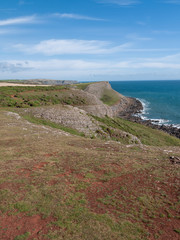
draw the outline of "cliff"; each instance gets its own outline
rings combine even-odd
[[[112,89],[111,85],[107,82],[97,82],[99,83],[94,83],[87,86],[84,91],[93,95],[97,98],[102,102],[108,106],[109,111],[108,109],[109,114],[107,114],[108,116],[113,117],[117,116],[126,117],[136,113],[143,109],[142,104],[137,99],[126,97]],[[86,106],[84,109],[91,113],[95,115],[98,115],[98,108],[100,112],[100,108],[95,107],[96,104],[93,104],[93,106]]]

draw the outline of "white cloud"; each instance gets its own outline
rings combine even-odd
[[[154,48],[156,49],[151,48],[145,49],[147,48],[132,48],[133,44],[133,43],[129,42],[119,45],[113,46],[112,42],[93,40],[87,40],[67,39],[51,39],[49,40],[45,40],[40,42],[40,43],[33,45],[17,44],[12,47],[17,50],[31,55],[36,54],[41,54],[47,56],[70,55],[80,55],[85,54],[92,55],[111,54],[121,52],[161,52],[176,51],[180,51],[180,48]],[[131,38],[134,37],[133,41],[134,40],[137,40],[142,41],[153,40],[150,38],[145,38],[132,35]]]
[[[4,72],[13,73],[25,71],[27,70],[29,71],[32,69],[29,67],[25,66],[25,64],[22,64],[25,62],[13,61],[2,61],[4,62],[0,62],[0,72],[2,73]]]
[[[56,13],[52,15],[59,18],[69,19],[82,20],[98,21],[103,21],[103,19],[96,18],[82,15],[70,13]]]
[[[0,26],[12,25],[21,24],[33,23],[36,22],[37,18],[34,16],[26,16],[24,17],[13,18],[11,19],[0,20]]]
[[[105,3],[116,4],[120,6],[128,6],[135,5],[140,3],[140,1],[136,0],[100,0],[97,2],[101,3]]]
[[[143,73],[143,77],[149,78],[153,73],[157,73],[159,77],[165,76],[169,79],[178,77],[180,73],[180,65],[179,61],[180,55],[179,53],[178,56],[171,56],[171,58],[164,58],[160,59],[156,58],[152,59],[136,59],[124,61],[116,61],[94,60],[90,61],[79,59],[72,60],[57,59],[43,60],[39,61],[25,60],[20,61],[18,60],[0,61],[0,68],[1,78],[46,78],[65,79],[69,79],[86,80],[91,79],[102,80],[97,78],[103,75],[103,79],[110,80],[120,80],[119,76],[126,77],[123,79],[138,79]],[[167,77],[165,73],[168,73]],[[151,74],[151,75],[146,74],[148,73]],[[152,78],[155,79],[156,77]]]
[[[50,56],[54,55],[71,54],[107,54],[114,53],[120,51],[122,51],[127,48],[131,46],[131,44],[130,43],[126,43],[118,46],[113,47],[112,48],[111,43],[105,41],[89,40],[66,39],[65,39],[52,39],[48,40],[42,41],[41,42],[35,45],[29,46],[23,44],[19,44],[14,46],[17,50],[30,54],[38,54],[38,53]]]
[[[164,68],[175,69],[180,69],[180,62],[179,64],[180,57],[180,53],[178,54],[161,58],[137,58],[125,61],[118,61],[96,60],[91,60],[91,61],[79,59],[72,60],[70,59],[60,59],[38,60],[18,60],[0,61],[1,70],[3,69],[7,71],[13,69],[20,70],[24,69],[27,70],[32,69],[45,72],[52,71],[66,71],[69,75],[71,71],[96,71],[97,73],[100,71],[104,71],[104,72],[112,70],[117,72],[123,69],[136,69],[149,68],[160,69]]]

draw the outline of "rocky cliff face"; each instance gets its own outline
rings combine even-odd
[[[87,112],[79,108],[68,105],[62,106],[64,105],[57,105],[53,106],[43,107],[31,109],[26,110],[26,113],[32,113],[34,117],[44,119],[64,126],[67,127],[75,129],[78,131],[83,133],[88,136],[89,135],[93,134],[98,130],[100,130],[99,124],[92,117],[87,115]]]
[[[87,99],[88,104],[80,106],[78,106],[79,108],[84,110],[90,114],[100,117],[103,117],[107,115],[107,116],[112,117],[114,116],[112,109],[108,106],[103,103],[96,95],[90,92],[81,90],[81,94]],[[93,83],[92,85],[94,85]]]
[[[117,100],[117,102],[111,106],[105,105],[105,107],[101,100],[97,107],[96,103],[91,106],[86,106],[84,109],[94,115],[98,116],[98,112],[101,112],[101,116],[106,115],[110,117],[120,116],[122,117],[126,117],[128,116],[136,113],[143,109],[142,104],[137,99],[126,97],[112,89],[111,85],[107,82],[97,82],[99,83],[94,83],[89,85],[84,91],[93,95],[99,100],[103,99],[103,95],[108,91],[109,94],[116,96]],[[104,109],[102,112],[102,108]]]

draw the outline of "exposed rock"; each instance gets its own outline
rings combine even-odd
[[[134,114],[136,114],[140,112],[143,108],[143,107],[140,101],[134,98],[132,98],[124,97],[123,99],[122,97],[118,104],[111,106],[111,108],[113,111],[113,115],[115,116],[122,117],[126,117],[126,118],[133,115]]]
[[[33,116],[38,118],[45,119],[64,126],[78,130],[79,132],[83,132],[85,135],[89,135],[94,134],[97,130],[101,130],[100,129],[98,122],[93,119],[92,117],[88,116],[86,112],[84,110],[68,105],[65,106],[61,105],[54,105],[56,106],[44,107],[29,109],[25,111],[33,114]]]
[[[109,132],[102,129],[102,125],[107,126],[97,121],[92,117],[85,111],[76,107],[75,107],[68,105],[57,105],[53,106],[43,107],[37,108],[25,109],[24,111],[33,115],[34,117],[42,119],[48,120],[57,124],[68,127],[74,129],[78,130],[77,131],[85,134],[85,136],[97,136],[97,135],[107,139],[116,138],[124,140],[130,144],[141,144],[140,140],[135,136],[131,134],[118,129],[114,129],[110,127],[106,128],[110,131]]]
[[[107,106],[103,104],[98,104],[100,105],[89,105],[79,106],[79,108],[83,109],[90,114],[96,116],[103,118],[103,117],[107,116],[112,118],[114,116],[112,111],[111,108],[110,108]]]

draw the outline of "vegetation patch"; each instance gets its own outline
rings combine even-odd
[[[75,85],[78,89],[85,90],[87,86],[88,86],[93,83],[81,83],[79,84],[75,84],[74,87]]]
[[[142,144],[154,146],[180,146],[180,141],[178,138],[171,136],[165,132],[154,129],[151,128],[137,123],[131,122],[127,120],[119,118],[115,118],[113,119],[108,117],[102,118],[98,118],[100,117],[93,116],[96,120],[112,128],[121,130],[125,132],[129,133],[135,136],[140,140]]]
[[[72,91],[69,86],[52,86],[42,87],[38,86],[34,87],[24,87],[17,86],[13,87],[1,87],[0,90],[0,106],[3,107],[14,107],[19,108],[34,107],[52,105],[58,104],[77,105],[82,105],[86,104],[86,100],[84,98],[77,94],[72,93]]]
[[[117,92],[116,92],[112,89],[105,89],[102,96],[100,100],[104,103],[110,106],[114,105],[115,104],[119,101],[119,97]]]
[[[21,235],[16,236],[14,239],[15,240],[24,240],[29,239],[27,238],[31,235],[29,234],[31,233],[27,232]]]

